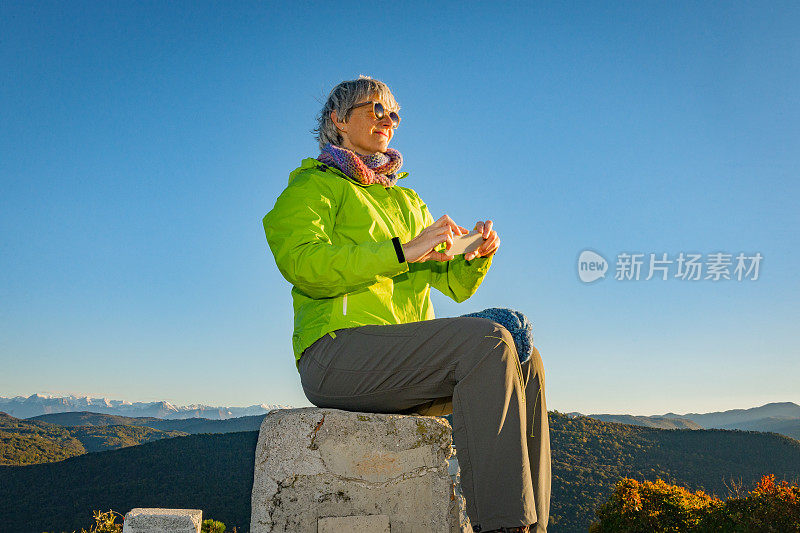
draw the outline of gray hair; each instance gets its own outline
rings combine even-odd
[[[353,106],[360,101],[376,96],[386,106],[387,110],[397,112],[400,108],[386,84],[368,76],[360,75],[358,79],[340,82],[330,93],[322,109],[317,117],[317,127],[312,130],[321,150],[328,142],[339,147],[344,140],[330,116],[332,111],[336,111],[337,118],[347,123]]]

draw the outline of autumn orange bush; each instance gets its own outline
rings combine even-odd
[[[764,475],[747,497],[728,499],[723,507],[714,511],[704,520],[702,532],[724,532],[795,533],[800,532],[800,486],[783,481],[777,484],[773,475]]]
[[[682,487],[670,484],[658,479],[654,482],[624,478],[617,483],[608,501],[595,511],[598,521],[590,525],[589,533],[787,533],[800,532],[800,486],[790,484],[786,481],[776,484],[774,475],[764,475],[750,493],[743,497],[732,497],[724,501],[700,491],[692,492]]]

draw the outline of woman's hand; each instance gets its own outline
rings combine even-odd
[[[447,261],[452,260],[455,256],[444,253],[435,251],[432,249],[442,242],[446,242],[448,251],[453,245],[453,235],[460,236],[469,233],[464,227],[458,226],[448,215],[444,215],[435,222],[421,231],[414,239],[402,245],[406,261],[410,263],[434,260],[439,261]]]
[[[465,254],[465,260],[470,260],[476,257],[487,257],[493,254],[498,248],[500,244],[500,240],[497,232],[492,229],[493,223],[490,219],[486,221],[479,221],[477,222],[473,231],[480,231],[483,235],[484,241],[478,249],[472,252]]]

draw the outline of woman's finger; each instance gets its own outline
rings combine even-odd
[[[456,235],[462,235],[468,233],[466,229],[456,224],[454,220],[445,214],[438,220],[432,225],[439,227],[447,227]]]
[[[491,233],[493,224],[492,220],[488,220],[484,222],[483,233],[484,239],[488,239]]]
[[[436,244],[445,243],[447,244],[446,249],[449,250],[453,245],[453,239],[452,235],[448,232],[443,235],[444,238],[440,238]]]
[[[461,229],[463,228],[457,224],[453,221],[452,222],[450,226],[451,229],[455,235],[460,235],[462,234]]]
[[[498,238],[481,256],[485,257],[489,256],[495,253],[499,247],[501,242]]]
[[[454,258],[454,255],[449,255],[447,249],[443,251],[437,251],[436,249],[432,248],[429,253],[431,257],[429,258],[432,259],[441,261],[444,260],[450,260]],[[445,242],[447,241],[442,241]]]
[[[454,256],[449,256],[440,252],[432,252],[432,253],[428,260],[445,261],[449,261],[454,259]]]
[[[476,257],[485,257],[492,254],[498,248],[500,244],[500,240],[496,233],[497,232],[493,232],[489,239],[488,239],[476,250],[469,255],[469,257],[465,256],[465,259],[470,260]]]
[[[446,234],[451,234],[452,236],[452,228],[449,226],[444,226],[437,228],[433,228],[432,232],[433,231],[435,235],[440,236]]]
[[[434,223],[438,225],[439,226],[447,226],[452,227],[456,226],[456,225],[452,218],[445,214],[438,220]]]
[[[434,246],[444,241],[443,237],[448,235],[452,237],[452,232],[451,228],[447,227],[443,227],[439,228],[432,228],[428,231],[433,242],[433,246]]]
[[[499,243],[499,237],[496,232],[492,232],[489,238],[479,247],[478,251],[482,256],[487,254],[491,250],[496,247],[497,243]]]

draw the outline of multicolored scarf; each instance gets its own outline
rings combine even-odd
[[[403,163],[400,152],[390,148],[384,153],[379,153],[371,155],[362,155],[348,149],[328,143],[324,147],[321,153],[317,158],[320,162],[336,167],[348,176],[365,185],[380,183],[387,187],[395,185],[398,179],[397,174]]]

